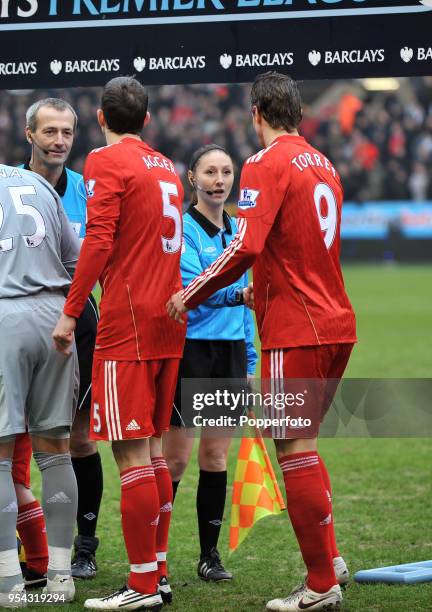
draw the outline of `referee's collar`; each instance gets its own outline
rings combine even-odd
[[[216,225],[210,221],[207,217],[197,210],[195,204],[191,204],[186,211],[206,232],[212,238],[221,232],[221,228]],[[224,209],[223,214],[224,231],[230,235],[232,234],[231,219],[228,213]]]
[[[63,197],[66,191],[67,187],[67,175],[65,166],[63,166],[63,170],[57,183],[54,187],[55,190],[60,197]],[[29,164],[30,160],[30,157],[24,164],[24,169],[32,171]]]

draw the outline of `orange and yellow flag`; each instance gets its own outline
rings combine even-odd
[[[278,514],[286,509],[263,438],[257,430],[255,437],[243,437],[240,445],[233,486],[229,549],[230,553],[234,552],[246,537],[255,523],[265,516],[272,514]]]

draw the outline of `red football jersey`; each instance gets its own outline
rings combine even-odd
[[[239,232],[228,248],[210,267],[185,288],[183,294],[186,306],[193,308],[222,286],[231,283],[253,264],[255,310],[263,349],[356,342],[356,337],[354,312],[345,291],[339,260],[341,211],[343,198],[343,191],[338,174],[328,159],[299,136],[284,135],[277,138],[270,146],[245,161],[241,177],[239,208]]]
[[[182,214],[183,188],[172,162],[140,140],[126,137],[118,143],[92,151],[86,161],[84,175],[87,194],[87,218],[86,233],[73,281],[64,310],[69,316],[78,317],[97,279],[103,287],[95,352],[95,357],[110,360],[136,360],[178,357],[182,355],[186,325],[182,327],[168,317],[165,305],[171,295],[181,289],[180,261],[182,232]]]

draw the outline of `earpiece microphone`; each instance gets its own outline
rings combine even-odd
[[[46,155],[48,155],[50,151],[43,148],[31,137],[30,139],[31,141],[32,146],[36,146],[37,147]]]
[[[196,188],[200,190],[210,196],[214,194],[215,192],[210,190],[206,190],[201,187],[197,182],[196,184]]]

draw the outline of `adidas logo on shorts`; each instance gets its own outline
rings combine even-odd
[[[160,509],[160,512],[171,512],[172,510],[172,506],[171,502],[167,502],[167,503],[163,505]]]
[[[324,520],[319,523],[322,527],[323,526],[330,524],[332,521],[332,516],[330,513]]]
[[[131,431],[140,430],[141,428],[136,421],[136,420],[133,419],[127,426],[126,429],[126,431]]]
[[[60,491],[47,500],[47,503],[72,503],[70,498],[62,491]]]

